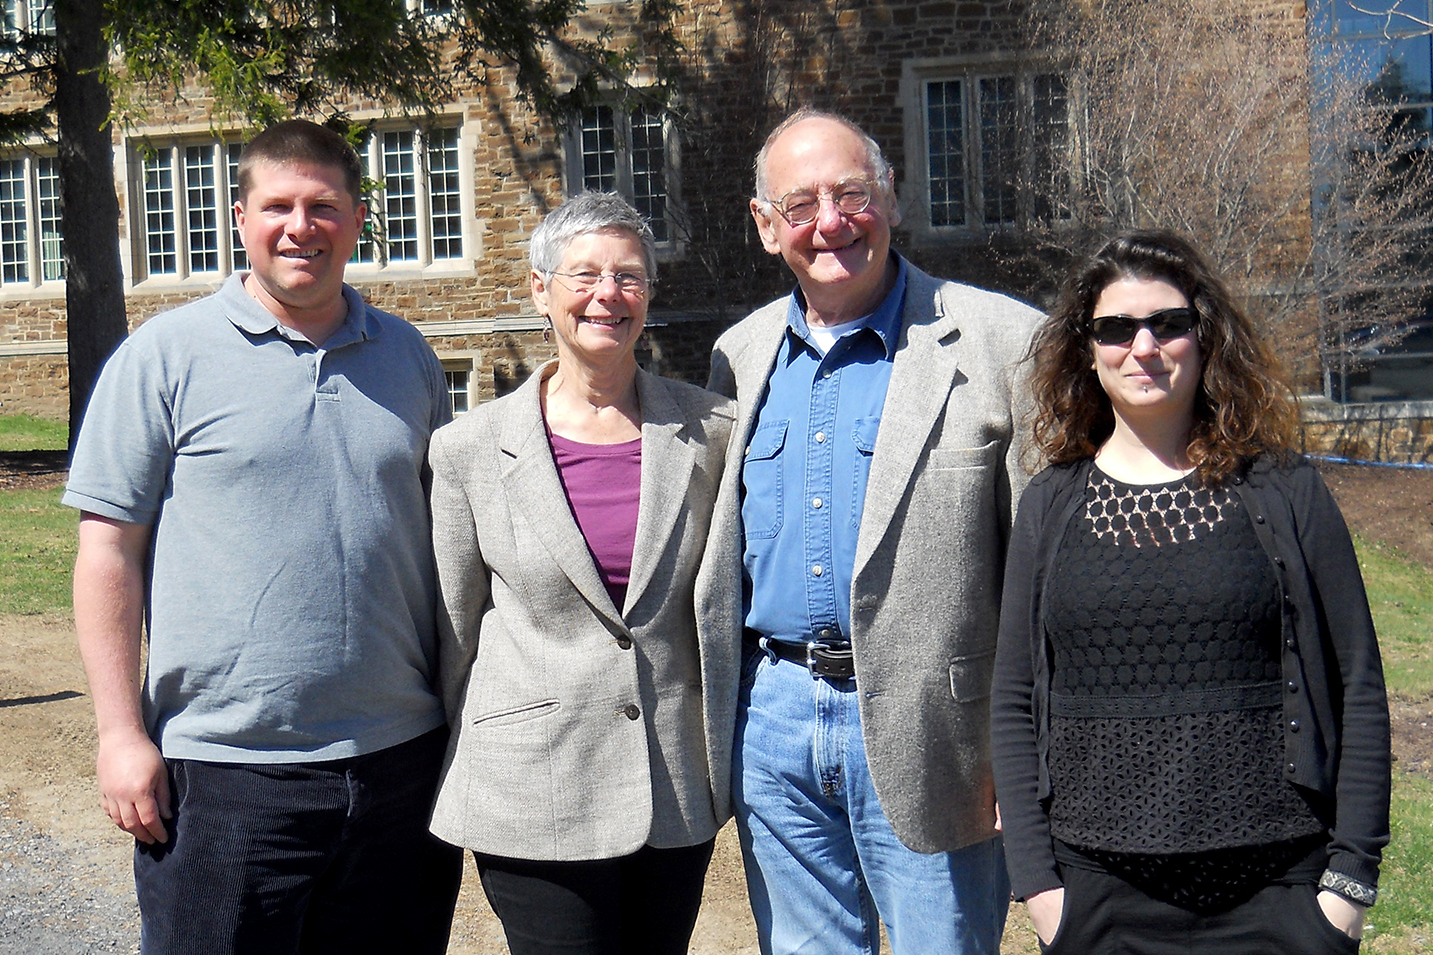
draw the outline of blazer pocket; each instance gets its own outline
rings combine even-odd
[[[950,684],[953,697],[956,702],[974,702],[988,698],[991,694],[995,648],[986,651],[954,658],[949,667]]]
[[[929,454],[927,462],[927,470],[954,470],[980,468],[991,465],[999,455],[1001,442],[996,439],[983,446],[971,448],[933,448]]]
[[[473,717],[470,722],[472,726],[497,727],[515,725],[538,719],[556,712],[561,705],[558,699],[548,699],[540,701],[500,710]]]

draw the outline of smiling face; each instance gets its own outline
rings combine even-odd
[[[1118,419],[1127,424],[1138,419],[1156,420],[1179,415],[1192,424],[1194,403],[1200,383],[1202,358],[1195,330],[1161,343],[1147,327],[1141,326],[1130,343],[1114,345],[1093,344],[1094,369]],[[1178,288],[1164,280],[1124,277],[1105,287],[1096,301],[1092,317],[1119,315],[1143,318],[1164,309],[1186,307],[1191,304]]]
[[[283,323],[306,333],[335,325],[345,314],[342,288],[345,266],[357,243],[367,208],[353,199],[347,188],[343,169],[323,165],[258,163],[253,167],[250,189],[235,205],[236,222],[252,269],[246,289]]]
[[[592,368],[607,367],[614,363],[635,362],[634,349],[644,325],[649,291],[624,291],[611,276],[621,273],[647,277],[641,239],[622,229],[606,229],[573,237],[556,271],[550,278],[535,270],[530,274],[532,297],[539,312],[549,318],[556,336],[559,360]],[[574,281],[560,273],[600,272],[605,277],[588,291],[574,290]]]
[[[792,125],[771,145],[766,162],[767,199],[776,201],[799,188],[823,195],[815,221],[794,227],[773,208],[753,199],[750,207],[764,246],[769,253],[781,255],[796,276],[808,304],[807,321],[814,325],[830,325],[853,320],[874,310],[885,294],[891,227],[900,221],[886,188],[874,188],[870,205],[862,213],[843,214],[828,197],[833,185],[849,179],[875,179],[863,141],[842,123],[823,118],[811,118]]]

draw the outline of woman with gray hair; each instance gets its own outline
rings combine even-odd
[[[474,850],[483,887],[515,955],[558,953],[686,953],[716,832],[729,815],[730,713],[707,699],[703,685],[735,684],[735,674],[706,673],[692,596],[734,416],[728,401],[697,387],[653,376],[640,369],[634,354],[656,274],[655,244],[647,222],[615,194],[587,193],[567,200],[534,231],[530,253],[532,298],[556,339],[557,355],[514,393],[479,407],[435,433],[431,444],[433,533],[438,574],[441,684],[453,734],[431,826],[436,836]]]

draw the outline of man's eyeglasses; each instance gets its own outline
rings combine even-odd
[[[567,279],[563,284],[573,291],[582,293],[591,292],[601,284],[604,279],[611,278],[622,292],[640,295],[645,294],[651,283],[647,277],[641,274],[625,272],[607,273],[587,270],[571,273],[565,273],[554,271],[549,274]]]
[[[1146,327],[1160,343],[1187,334],[1198,325],[1198,314],[1192,307],[1178,307],[1157,311],[1143,318],[1137,318],[1126,315],[1101,316],[1093,319],[1091,325],[1092,336],[1098,344],[1107,346],[1124,345],[1131,343],[1141,327]]]
[[[814,221],[819,213],[821,197],[828,198],[845,215],[856,215],[866,210],[872,199],[872,181],[861,179],[848,179],[835,184],[828,193],[804,189],[793,190],[778,200],[768,200],[775,209],[791,226],[800,226]]]

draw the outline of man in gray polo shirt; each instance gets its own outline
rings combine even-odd
[[[82,511],[74,593],[76,626],[98,718],[98,784],[106,814],[136,839],[135,870],[146,953],[444,952],[460,874],[459,852],[427,835],[426,823],[447,737],[435,674],[434,599],[424,464],[430,433],[450,417],[441,366],[419,333],[396,317],[367,306],[342,279],[364,221],[358,157],[341,136],[311,123],[291,120],[258,134],[242,154],[235,216],[253,270],[231,277],[218,293],[145,322],[113,355],[99,378],[76,449],[64,502]],[[140,682],[141,628],[148,625],[147,676]]]

